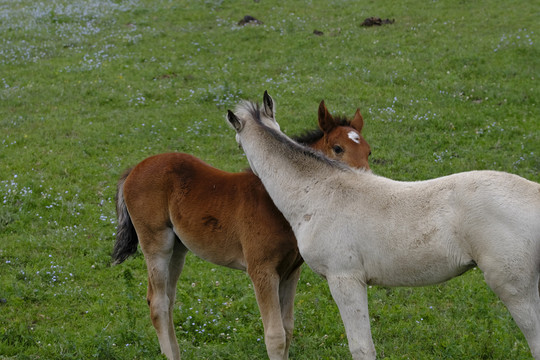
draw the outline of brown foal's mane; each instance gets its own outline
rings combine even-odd
[[[310,146],[309,145],[313,144],[318,141],[324,136],[324,132],[319,128],[312,130],[308,130],[301,134],[295,136],[291,136],[292,139],[301,144]],[[339,126],[350,126],[352,121],[344,116],[339,116],[334,116],[334,119],[338,127]]]

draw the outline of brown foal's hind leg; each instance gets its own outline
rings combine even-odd
[[[173,350],[173,354],[178,353],[178,358],[180,358],[180,352],[174,326],[173,317],[173,312],[176,296],[176,291],[178,280],[181,274],[185,262],[185,258],[188,250],[177,238],[173,250],[173,254],[169,263],[169,278],[167,292],[169,300],[169,341]]]
[[[285,358],[288,358],[289,349],[292,340],[294,324],[294,299],[299,278],[301,271],[301,267],[299,267],[286,279],[281,280],[279,287],[279,294],[280,298],[282,322],[285,330],[286,338]]]
[[[168,359],[180,360],[180,352],[174,329],[172,313],[175,297],[176,283],[182,270],[187,249],[178,241],[176,236],[170,228],[158,234],[154,234],[151,240],[146,240],[143,235],[139,237],[141,245],[147,265],[148,275],[148,291],[147,298],[150,309],[151,319],[157,333],[162,353],[166,355]]]
[[[286,351],[286,335],[282,320],[279,295],[279,275],[273,270],[268,270],[259,268],[250,269],[248,265],[248,273],[253,283],[256,297],[263,323],[267,353],[270,360],[283,360],[288,358]]]

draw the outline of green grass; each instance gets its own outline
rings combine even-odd
[[[115,229],[114,193],[116,181],[123,170],[150,155],[170,151],[188,152],[223,170],[239,171],[248,165],[224,120],[225,112],[243,98],[259,100],[267,89],[277,103],[277,118],[286,134],[295,134],[315,126],[317,105],[323,98],[332,113],[352,115],[359,106],[366,121],[364,134],[372,148],[372,169],[379,174],[401,180],[425,179],[473,169],[495,169],[514,173],[540,182],[540,118],[538,109],[540,68],[540,4],[528,1],[508,2],[497,0],[478,2],[454,1],[293,1],[279,4],[266,1],[54,0],[41,2],[0,0],[0,327],[0,359],[160,359],[159,348],[146,303],[146,268],[141,254],[119,266],[109,267]],[[526,342],[505,308],[486,286],[478,269],[447,283],[428,288],[369,289],[373,336],[380,359],[531,359]],[[190,255],[178,287],[175,323],[184,359],[265,359],[262,326],[248,277],[243,273],[215,266]],[[343,327],[325,282],[305,265],[295,303],[296,328],[290,356],[295,359],[350,359]],[[359,26],[370,15],[397,20],[394,24],[369,29]],[[263,21],[263,25],[239,27],[235,24],[247,13]]]

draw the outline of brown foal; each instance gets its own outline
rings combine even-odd
[[[295,291],[300,274],[300,266],[303,262],[298,250],[296,240],[289,224],[274,205],[258,177],[250,171],[231,173],[214,168],[190,154],[167,153],[150,157],[124,173],[118,183],[117,198],[118,230],[113,255],[114,263],[120,263],[135,252],[139,242],[146,261],[148,272],[148,289],[147,296],[152,322],[156,330],[162,352],[170,359],[180,359],[180,352],[174,329],[172,312],[176,294],[176,285],[182,270],[187,252],[191,251],[201,258],[216,264],[246,271],[251,279],[263,322],[267,352],[270,359],[287,359],[293,330],[293,311]],[[352,120],[333,118],[322,100],[318,113],[319,128],[295,139],[321,151],[328,156],[342,161],[353,167],[369,168],[368,161],[370,147],[361,135],[363,120],[358,109]],[[273,99],[265,92],[263,106],[258,109],[262,119],[273,120],[275,112]]]

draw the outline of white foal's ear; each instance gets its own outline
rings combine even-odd
[[[237,132],[239,132],[242,130],[243,126],[243,125],[235,114],[230,110],[228,110],[227,115],[228,124]]]
[[[274,102],[270,95],[265,90],[263,98],[264,110],[265,114],[270,118],[274,118],[275,114],[275,111]]]

